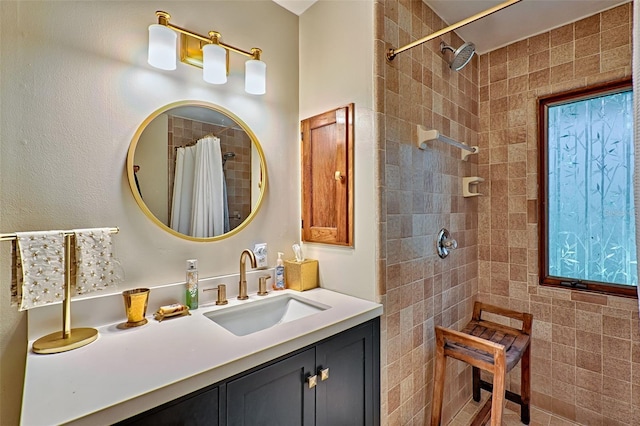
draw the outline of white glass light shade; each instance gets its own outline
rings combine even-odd
[[[251,59],[245,62],[245,91],[250,94],[261,95],[266,93],[266,64],[259,60]]]
[[[203,54],[203,80],[212,84],[223,84],[227,82],[226,63],[226,59],[227,51],[219,45],[211,43],[212,44],[207,44],[202,48]]]
[[[149,40],[148,63],[154,67],[165,70],[176,70],[176,57],[177,35],[174,31],[164,25],[156,24],[149,25]]]

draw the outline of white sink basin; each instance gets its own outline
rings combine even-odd
[[[244,336],[281,324],[293,321],[326,310],[329,306],[308,300],[299,296],[289,294],[281,296],[276,296],[257,301],[247,302],[241,305],[222,309],[203,314],[208,318],[237,336]]]

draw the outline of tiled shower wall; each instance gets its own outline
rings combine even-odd
[[[460,160],[460,150],[438,142],[430,142],[424,152],[416,147],[416,125],[439,130],[442,134],[475,146],[479,124],[478,109],[478,59],[474,59],[461,73],[451,71],[440,52],[438,39],[400,54],[391,62],[384,60],[387,49],[404,45],[446,26],[421,0],[389,0],[375,2],[376,111],[378,118],[380,221],[380,253],[378,261],[379,293],[385,312],[382,319],[381,360],[382,373],[381,416],[383,425],[423,425],[430,415],[433,383],[434,325],[440,325],[458,329],[470,318],[473,299],[477,292],[478,251],[477,246],[477,198],[462,198],[461,177],[477,175],[477,155],[467,162]],[[462,364],[449,362],[444,409],[445,420],[450,418],[470,396],[470,370]],[[445,259],[441,259],[436,255],[435,240],[440,228],[448,228],[460,247]],[[457,48],[463,42],[451,32],[442,39]]]
[[[433,380],[434,326],[439,324],[458,329],[469,319],[473,298],[534,313],[532,401],[534,405],[583,424],[621,425],[640,424],[640,342],[637,300],[539,287],[537,273],[537,150],[536,97],[631,75],[631,3],[516,43],[481,56],[459,73],[449,71],[439,52],[439,39],[400,54],[390,63],[383,58],[388,48],[401,46],[446,26],[421,0],[378,0],[375,8],[376,54],[376,110],[379,120],[380,257],[378,262],[379,292],[386,311],[382,322],[382,424],[425,424],[430,414]],[[426,152],[415,148],[415,125],[421,124],[481,149],[479,156],[467,163],[458,160],[459,151],[433,141]],[[462,364],[449,361],[444,416],[445,421],[470,397],[469,370]],[[435,236],[441,227],[448,227],[461,248],[442,261],[433,252]],[[460,177],[479,175],[487,180],[479,188],[486,196],[467,200],[461,197]],[[518,391],[520,370],[516,368],[509,379],[511,388]],[[443,40],[458,47],[463,41],[450,32]]]
[[[597,425],[640,425],[640,343],[637,300],[538,286],[537,205],[537,97],[597,83],[631,76],[631,56],[632,2],[613,9],[515,43],[481,56],[479,66],[480,107],[479,144],[480,148],[478,174],[488,180],[478,188],[488,196],[478,199],[479,298],[500,305],[531,312],[534,316],[532,375],[532,401],[534,405],[582,424]],[[511,376],[511,387],[519,390],[519,366]]]

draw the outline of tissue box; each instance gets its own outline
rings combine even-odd
[[[318,260],[306,259],[298,263],[296,260],[284,260],[285,284],[287,288],[299,291],[303,291],[318,287]]]

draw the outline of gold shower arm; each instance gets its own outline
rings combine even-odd
[[[522,0],[509,0],[502,3],[477,14],[451,25],[430,35],[415,41],[400,48],[394,49],[390,49],[387,53],[387,59],[390,61],[394,59],[396,55],[402,52],[434,39],[442,35],[485,17],[498,11],[514,4]]]

